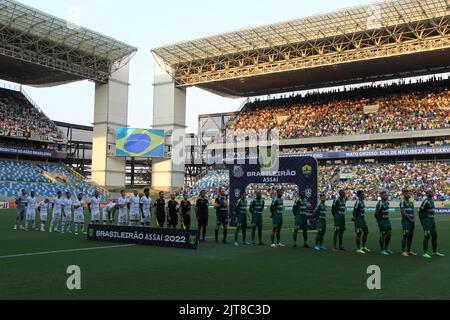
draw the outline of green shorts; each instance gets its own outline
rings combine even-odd
[[[295,227],[303,230],[308,228],[308,220],[306,215],[302,215],[300,214],[295,216]]]
[[[238,215],[237,218],[237,222],[238,226],[245,228],[247,228],[247,216],[245,215]]]
[[[402,221],[402,229],[404,234],[406,235],[415,231],[415,223],[411,223],[410,221]]]
[[[263,225],[263,221],[262,214],[254,214],[252,217],[252,226],[257,227],[262,227]]]
[[[355,229],[356,233],[360,233],[363,232],[368,231],[368,226],[365,219],[363,218],[359,218],[361,219],[357,219],[354,221]]]
[[[345,231],[346,229],[346,221],[345,217],[336,216],[334,220],[334,226],[336,231],[338,230]]]
[[[380,219],[378,222],[380,232],[385,232],[392,231],[392,227],[391,223],[389,219]]]
[[[422,223],[425,235],[432,235],[437,234],[437,226],[435,220],[436,219],[432,219],[428,218],[422,221]]]
[[[316,224],[316,228],[318,232],[326,233],[327,229],[327,225],[325,220],[321,219],[319,219]]]
[[[273,225],[276,229],[277,228],[281,229],[283,225],[283,216],[279,214],[274,214],[272,218]]]

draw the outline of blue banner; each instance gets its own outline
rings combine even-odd
[[[63,159],[67,158],[67,154],[62,152],[59,152],[51,150],[41,150],[28,148],[16,147],[1,147],[0,145],[0,154],[24,155],[36,157],[47,158]]]
[[[437,155],[450,154],[450,146],[444,146],[446,147],[420,148],[403,148],[395,149],[373,150],[356,151],[316,152],[311,152],[287,154],[282,154],[281,157],[312,157],[319,160],[342,159],[370,158],[389,157],[409,156],[428,155]],[[206,160],[206,162],[211,164],[214,163],[228,162],[234,160],[228,158],[224,159],[220,157],[213,157]],[[256,157],[249,157],[249,159],[253,159]],[[241,156],[236,159],[243,159]]]
[[[314,228],[315,224],[311,213],[318,204],[318,178],[319,170],[317,160],[311,157],[280,157],[275,165],[276,169],[267,168],[257,164],[237,164],[229,166],[230,186],[229,196],[230,198],[230,221],[232,226],[236,226],[236,217],[235,210],[237,202],[241,194],[246,191],[247,187],[251,184],[266,184],[297,185],[299,191],[305,191],[307,200],[312,204],[309,215],[310,216],[309,223],[310,228]],[[270,201],[267,205],[271,205]]]

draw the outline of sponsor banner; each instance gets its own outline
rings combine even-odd
[[[27,139],[31,137],[29,132],[27,132],[20,130],[0,130],[0,136],[4,137],[8,137],[17,138]]]
[[[438,215],[450,215],[450,208],[440,208],[436,209],[435,213]]]
[[[199,234],[197,230],[190,230],[192,231],[169,229],[134,227],[104,225],[89,225],[88,232],[88,240],[95,241],[132,244],[153,246],[186,249],[190,249],[194,250],[198,249]]]
[[[249,185],[253,184],[274,185],[272,184],[283,185],[288,184],[297,185],[299,191],[305,191],[306,198],[312,205],[309,211],[309,219],[308,224],[310,229],[315,229],[315,222],[311,213],[318,204],[318,175],[319,171],[317,159],[309,157],[279,157],[281,158],[271,159],[270,163],[250,164],[235,164],[229,165],[229,169],[230,189],[229,193],[230,203],[230,223],[233,227],[237,225],[235,208],[238,201],[241,195],[246,192]],[[268,207],[272,203],[266,203]]]
[[[0,146],[0,154],[26,155],[31,156],[45,158],[50,158],[65,159],[67,156],[67,154],[61,152],[57,152],[52,150],[42,150],[27,148],[17,147],[11,146],[13,147],[4,147]]]
[[[0,210],[3,209],[8,209],[10,208],[9,203],[10,202],[1,201],[0,204]]]
[[[349,152],[344,151],[332,152],[310,152],[295,154],[285,154],[280,157],[312,157],[320,160],[337,159],[367,158],[386,157],[410,156],[427,155],[435,155],[450,154],[450,146],[444,146],[446,147],[422,148],[404,148],[394,149],[376,150],[372,150]],[[224,159],[219,157],[208,158],[207,163],[218,163],[224,161],[233,161],[235,158],[228,158]],[[245,158],[239,157],[236,159],[243,159]],[[250,159],[254,159],[256,157],[250,157]]]

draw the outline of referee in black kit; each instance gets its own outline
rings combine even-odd
[[[201,238],[202,237],[201,241],[206,243],[206,233],[208,225],[209,211],[209,202],[207,198],[206,200],[206,191],[202,190],[200,194],[200,198],[197,201],[195,211],[196,209],[196,214],[198,222],[198,227]]]

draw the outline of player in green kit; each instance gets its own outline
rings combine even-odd
[[[265,208],[265,202],[260,191],[259,190],[256,194],[256,199],[252,201],[250,205],[250,209],[249,209],[252,216],[252,241],[253,245],[257,245],[255,240],[256,236],[256,232],[258,229],[258,237],[259,241],[258,245],[262,246],[265,244],[262,242],[263,226],[263,212]]]
[[[326,201],[327,199],[325,194],[321,194],[320,197],[320,203],[316,209],[314,211],[314,215],[316,219],[316,223],[317,233],[315,250],[318,251],[326,250],[326,249],[323,245],[324,239],[326,232],[327,227],[326,220],[326,216],[329,210],[327,206],[326,205]]]
[[[414,204],[410,190],[403,190],[403,199],[400,203],[400,206],[402,218],[403,239],[402,240],[402,256],[405,257],[414,256],[418,255],[411,250],[414,236],[415,228],[415,215]]]
[[[332,214],[334,218],[334,224],[335,228],[334,235],[334,251],[346,251],[343,245],[343,236],[345,232],[346,228],[346,210],[347,212],[346,203],[347,199],[346,198],[346,192],[342,189],[339,193],[339,198],[334,201],[332,208]],[[339,241],[339,247],[337,246]]]
[[[394,253],[389,250],[389,246],[392,236],[392,226],[389,217],[390,204],[389,201],[389,197],[388,192],[384,191],[380,193],[381,200],[377,203],[375,217],[378,223],[380,232],[380,238],[379,242],[380,244],[381,254],[385,256],[391,255]]]
[[[365,210],[366,208],[364,200],[365,200],[365,196],[364,191],[361,190],[357,192],[357,200],[354,207],[353,214],[353,221],[355,225],[356,238],[357,254],[364,254],[372,252],[366,246],[368,238],[369,232],[368,226],[365,219]]]
[[[296,200],[293,207],[293,212],[295,219],[295,225],[293,238],[294,240],[294,248],[297,247],[298,233],[301,229],[303,233],[304,244],[304,248],[309,249],[308,240],[308,217],[307,219],[308,209],[312,206],[307,200],[304,191],[301,191],[299,199]]]
[[[235,241],[234,245],[239,246],[238,238],[239,236],[239,232],[242,231],[243,237],[243,241],[246,245],[250,245],[250,243],[246,241],[247,230],[248,208],[248,204],[246,199],[247,197],[247,193],[243,192],[236,206],[235,213],[236,211],[237,221],[237,225],[235,235]]]
[[[273,201],[270,209],[271,213],[271,217],[273,224],[273,230],[271,238],[272,242],[271,248],[281,247],[285,247],[281,242],[281,232],[283,225],[284,204],[283,197],[283,191],[280,189],[278,189],[276,198]]]
[[[438,252],[438,237],[436,224],[435,219],[435,202],[433,201],[434,197],[434,191],[428,191],[426,194],[427,198],[422,204],[419,211],[419,215],[424,231],[425,236],[423,245],[424,249],[423,257],[431,260],[432,256],[439,257],[444,257],[445,255]],[[430,238],[432,241],[433,253],[431,257],[428,252],[429,242]]]

